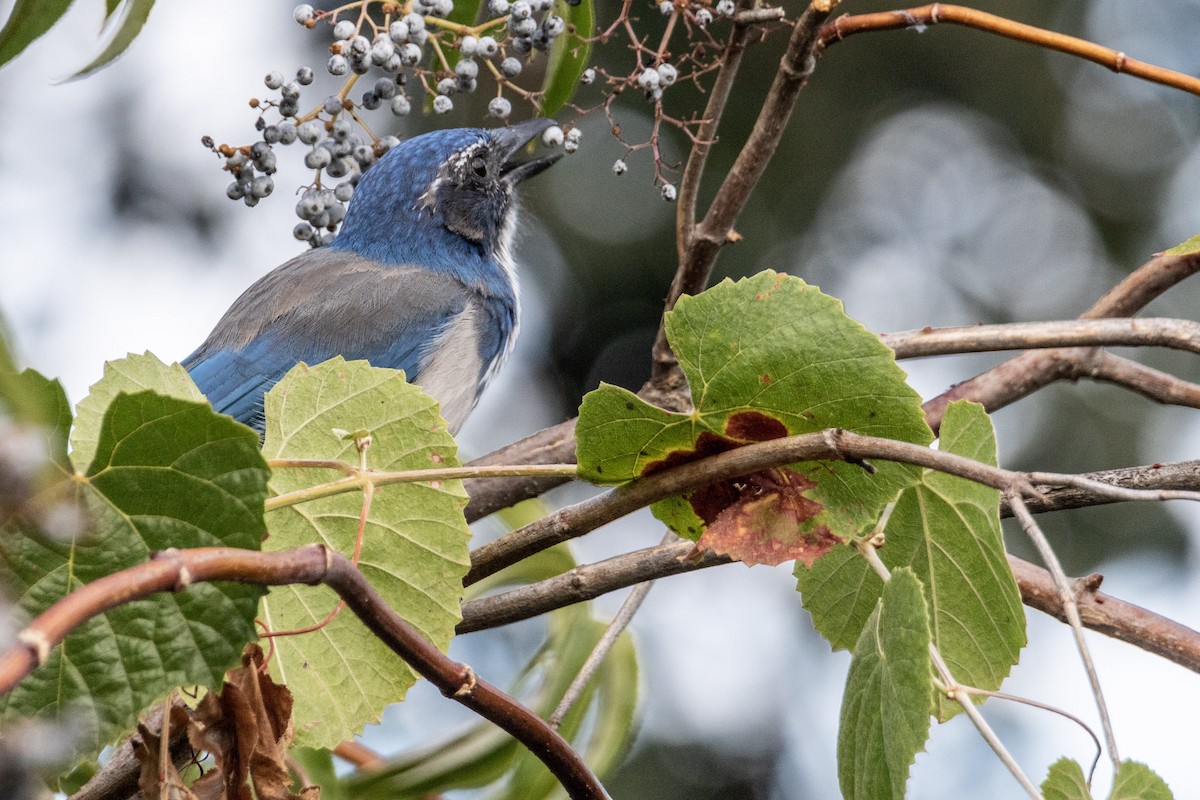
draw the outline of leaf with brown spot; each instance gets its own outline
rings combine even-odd
[[[788,561],[798,560],[809,566],[841,540],[822,525],[810,529],[803,525],[823,510],[820,504],[804,496],[804,492],[817,485],[793,470],[784,468],[758,472],[735,480],[719,482],[694,493],[690,501],[708,527],[697,542],[697,549],[708,549],[750,565],[759,564],[774,565]]]
[[[684,297],[664,320],[667,337],[691,388],[695,411],[677,414],[653,406],[621,388],[604,385],[584,398],[576,431],[581,477],[597,482],[620,483],[755,442],[835,428],[920,444],[932,441],[916,392],[908,386],[891,350],[844,312],[841,303],[797,278],[769,271],[735,282],[727,280],[695,297]],[[875,474],[868,474],[860,465],[839,461],[792,464],[790,470],[813,484],[803,490],[804,505],[786,489],[761,489],[776,499],[747,497],[727,484],[655,503],[652,511],[676,533],[697,540],[726,508],[735,525],[717,536],[717,542],[745,537],[747,561],[772,560],[798,549],[803,560],[821,554],[836,540],[846,541],[872,525],[888,502],[920,476],[917,468],[895,463],[879,463]],[[771,545],[758,534],[783,537]],[[741,478],[742,484],[762,483],[761,479]]]
[[[275,683],[266,671],[259,673],[264,654],[258,645],[250,644],[244,650],[241,668],[231,670],[220,693],[208,693],[195,710],[188,737],[195,748],[207,751],[213,756],[216,766],[193,784],[193,791],[200,800],[315,800],[312,793],[295,794],[291,791],[292,779],[284,761],[294,735],[292,720],[292,695],[285,686]]]

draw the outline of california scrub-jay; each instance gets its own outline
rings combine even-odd
[[[203,344],[182,363],[214,408],[262,431],[264,426],[264,394],[300,360],[313,365],[339,355],[349,360],[364,359],[375,366],[404,370],[409,380],[437,399],[451,432],[457,432],[474,407],[479,396],[513,346],[518,324],[517,278],[510,247],[517,216],[514,191],[517,184],[551,166],[561,154],[521,161],[518,154],[554,122],[537,119],[500,129],[448,129],[417,136],[392,148],[360,179],[337,237],[328,245],[299,255],[258,280],[233,303]]]

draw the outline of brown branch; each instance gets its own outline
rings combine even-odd
[[[970,8],[954,5],[936,3],[916,8],[895,11],[843,16],[822,27],[819,41],[821,50],[852,35],[865,32],[903,29],[947,23],[957,24],[1081,58],[1106,67],[1112,71],[1200,95],[1200,79],[1195,77],[1130,58],[1123,53],[1086,40],[1050,31]]]
[[[119,745],[105,764],[80,790],[71,796],[69,800],[140,800],[138,782],[141,766],[135,754],[135,747],[142,739],[140,733],[135,733]],[[187,735],[187,730],[184,726],[177,729],[169,729],[167,738],[170,760],[176,769],[181,769],[194,757]],[[161,736],[164,713],[163,704],[157,703],[143,723],[146,729],[157,736]],[[176,697],[174,702],[176,706],[187,709],[186,703]]]
[[[833,460],[858,463],[872,458],[927,467],[1005,491],[1013,487],[1028,488],[1029,476],[920,445],[864,435],[838,429],[828,429],[821,432],[784,437],[748,445],[634,480],[603,494],[562,509],[472,551],[472,566],[464,580],[466,586],[551,546],[585,534],[651,503],[721,480],[745,475],[761,470],[804,461]],[[1082,486],[1115,499],[1153,499],[1146,493],[1108,485],[1079,476],[1039,474],[1039,481]],[[1200,494],[1183,492],[1173,496],[1200,500]]]
[[[1101,352],[1095,361],[1089,365],[1086,377],[1115,384],[1131,390],[1151,400],[1164,404],[1200,408],[1200,385],[1182,380],[1172,375],[1106,352]]]
[[[794,25],[790,40],[752,130],[712,201],[705,216],[686,238],[689,246],[682,256],[665,304],[664,312],[673,308],[681,295],[697,293],[705,288],[718,252],[729,239],[737,219],[778,147],[800,91],[815,65],[813,52],[818,42],[818,30],[830,13],[828,4],[814,2],[807,7]],[[652,383],[660,383],[677,370],[677,363],[661,328],[653,348]]]
[[[577,419],[571,419],[552,427],[547,428],[467,463],[471,467],[518,463],[525,464],[567,463],[576,461],[574,432]],[[528,477],[520,479],[504,478],[482,478],[463,481],[470,500],[465,511],[467,522],[473,522],[518,502],[535,497],[571,479],[562,477]]]
[[[456,628],[459,633],[478,631],[530,618],[642,582],[730,563],[726,557],[707,552],[697,559],[688,557],[696,550],[693,542],[678,542],[623,554],[594,564],[584,565],[554,578],[463,604],[463,621]],[[1200,632],[1123,600],[1098,592],[1100,576],[1091,576],[1078,581],[1077,603],[1085,626],[1200,673]],[[1064,621],[1066,616],[1049,571],[1010,555],[1009,560],[1025,604]]]
[[[1200,491],[1200,459],[1180,462],[1148,465],[1086,473],[1083,477],[1102,483],[1134,489],[1149,490],[1179,490]],[[1035,484],[1035,493],[1025,497],[1025,504],[1032,513],[1042,513],[1108,504],[1120,501],[1084,487],[1039,485]],[[1006,517],[1011,516],[1006,499],[1001,499],[1001,516]]]
[[[204,548],[163,551],[147,562],[102,578],[78,589],[51,606],[16,636],[16,643],[0,656],[0,694],[5,694],[46,659],[70,631],[109,608],[162,591],[180,591],[197,582],[225,580],[264,586],[291,584],[325,584],[335,591],[366,626],[417,672],[431,681],[445,696],[459,702],[504,729],[541,759],[573,798],[606,798],[606,792],[566,741],[535,714],[492,685],[477,677],[472,669],[449,658],[426,640],[419,631],[392,610],[348,559],[318,544],[279,552],[260,552],[229,548]]]
[[[1025,352],[946,391],[923,405],[929,425],[936,431],[947,406],[954,400],[967,399],[981,403],[990,412],[1008,405],[1057,380],[1085,377],[1079,371],[1079,362],[1092,354],[1087,350],[1054,348],[1035,352]],[[1200,254],[1194,253],[1183,255],[1161,253],[1129,275],[1109,291],[1082,315],[1080,319],[1095,319],[1131,316],[1171,287],[1200,270]]]
[[[1097,591],[1103,576],[1091,575],[1075,581],[1075,596],[1083,624],[1087,627],[1160,656],[1195,672],[1200,672],[1200,633],[1179,623],[1143,608]],[[1064,621],[1066,617],[1059,593],[1049,572],[1029,563],[1009,556],[1025,604]]]
[[[1155,346],[1200,353],[1200,323],[1190,320],[1160,318],[1089,319],[933,328],[881,334],[879,338],[901,359],[942,355],[1017,349],[1041,349],[1061,347],[1130,346]]]

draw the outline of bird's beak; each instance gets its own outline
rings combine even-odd
[[[494,130],[491,135],[492,139],[503,158],[501,173],[504,179],[511,185],[515,185],[542,172],[561,158],[562,152],[553,153],[540,157],[522,160],[523,152],[526,146],[537,139],[541,133],[556,123],[551,119],[534,119],[501,129]]]

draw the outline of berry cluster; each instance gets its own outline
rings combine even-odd
[[[425,99],[433,113],[445,114],[454,108],[454,96],[476,92],[484,78],[496,89],[486,111],[495,120],[507,120],[513,113],[512,95],[538,108],[541,93],[521,87],[517,82],[528,61],[549,50],[568,29],[567,21],[554,11],[555,0],[489,0],[486,20],[473,26],[447,20],[454,10],[454,0],[360,0],[323,12],[306,3],[294,7],[293,20],[310,30],[320,25],[331,31],[333,39],[325,71],[341,83],[340,89],[306,112],[300,108],[302,90],[318,78],[313,68],[302,66],[291,80],[278,71],[269,73],[263,82],[272,95],[249,103],[260,112],[255,126],[263,138],[247,146],[217,145],[207,136],[203,143],[224,157],[224,168],[233,176],[226,195],[251,207],[272,193],[277,165],[275,146],[299,143],[308,147],[303,164],[316,173],[313,182],[302,190],[295,210],[302,221],[293,229],[294,237],[315,247],[328,243],[334,236],[359,178],[385,151],[399,142],[395,136],[375,136],[364,121],[364,113],[385,107],[393,116],[406,116]],[[580,140],[559,131],[559,141],[573,153]]]

